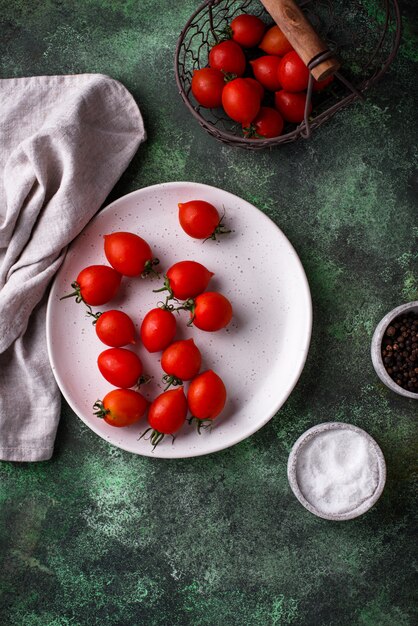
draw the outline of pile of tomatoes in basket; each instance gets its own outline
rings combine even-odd
[[[191,84],[191,89],[194,97],[201,106],[208,108],[222,107],[227,115],[233,120],[241,124],[244,136],[250,138],[272,138],[278,136],[283,132],[284,121],[299,124],[304,118],[309,77],[309,70],[290,44],[278,26],[273,26],[266,31],[266,24],[255,15],[243,14],[233,19],[226,32],[229,38],[215,44],[209,51],[208,66],[194,71]],[[330,77],[320,82],[314,80],[313,91],[321,91],[331,83],[334,78]],[[256,48],[261,52],[261,56],[253,55]],[[309,103],[308,114],[312,109],[313,104]],[[255,58],[249,59],[249,53]],[[273,106],[264,106],[270,102]]]
[[[155,269],[159,262],[153,255],[149,244],[137,234],[128,232],[115,232],[104,236],[104,253],[110,265],[92,265],[83,269],[72,284],[74,292],[63,298],[74,296],[77,302],[87,305],[87,314],[93,318],[97,337],[108,347],[98,355],[97,363],[100,373],[115,389],[94,404],[95,415],[105,420],[109,425],[118,427],[129,426],[142,418],[148,409],[148,420],[151,443],[155,447],[165,435],[173,435],[183,426],[190,410],[189,423],[195,423],[200,434],[201,428],[210,426],[212,421],[222,410],[226,401],[226,388],[221,378],[211,369],[200,373],[202,360],[200,351],[192,338],[176,341],[177,313],[183,310],[189,313],[189,324],[207,332],[215,332],[227,326],[233,315],[231,303],[222,293],[206,290],[213,275],[204,265],[192,260],[183,260],[172,265],[164,274],[164,285],[153,292],[166,292],[165,302],[147,312],[140,325],[140,340],[149,353],[161,353],[162,380],[165,390],[149,404],[146,399],[138,390],[146,381],[141,360],[138,355],[127,347],[137,342],[134,322],[125,312],[116,309],[95,313],[91,307],[105,305],[116,296],[123,277],[145,276],[149,274],[161,275]],[[194,239],[215,239],[220,233],[227,233],[216,207],[201,199],[179,204],[179,221],[184,231]],[[186,397],[183,385],[185,381],[190,382]]]

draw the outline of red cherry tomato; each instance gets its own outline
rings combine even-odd
[[[227,83],[224,88],[222,95],[222,104],[225,111],[230,118],[247,126],[256,116],[260,108],[260,100],[258,90],[250,83],[246,79],[238,78]]]
[[[222,106],[222,92],[225,85],[225,78],[221,71],[213,68],[203,68],[194,71],[191,84],[192,93],[200,105],[207,108],[214,108]]]
[[[194,326],[202,330],[210,332],[216,331],[221,329],[228,325],[232,317],[233,312],[231,304],[227,298],[221,294],[216,292],[205,292],[194,299],[194,310],[190,311]]]
[[[244,48],[249,48],[257,46],[263,36],[265,25],[263,21],[254,15],[242,14],[233,19],[230,25],[233,40]]]
[[[201,264],[194,261],[181,261],[170,267],[166,274],[168,284],[166,285],[171,291],[173,296],[180,300],[186,300],[194,297],[202,293],[206,289],[211,278],[214,274]]]
[[[136,354],[129,350],[122,348],[111,348],[100,353],[97,361],[99,369],[104,378],[111,384],[117,387],[124,388],[129,388],[134,386],[138,383],[143,371],[142,362]]]
[[[259,48],[269,55],[282,56],[289,52],[293,49],[291,45],[279,27],[275,25],[268,30],[265,34],[262,40],[259,45]]]
[[[265,138],[271,138],[279,136],[283,129],[284,124],[283,119],[278,111],[269,107],[261,107],[260,112],[252,123],[249,128],[244,128],[244,133],[246,137]]]
[[[278,76],[278,68],[281,61],[278,57],[270,55],[266,55],[252,61],[250,61],[255,77],[267,90],[274,91],[280,89],[281,85]]]
[[[240,46],[232,40],[226,40],[214,46],[209,53],[209,64],[211,68],[218,69],[225,73],[240,76],[245,72],[246,62],[245,56]]]
[[[84,268],[78,275],[76,281],[71,284],[74,292],[62,297],[60,300],[71,297],[75,297],[77,303],[83,302],[91,306],[98,306],[106,303],[115,296],[119,288],[121,280],[121,275],[112,268],[104,265],[94,265]]]
[[[152,266],[159,262],[153,258],[151,249],[147,242],[137,235],[129,232],[116,232],[109,235],[105,235],[104,251],[107,259],[114,269],[124,276],[136,276],[153,271]]]
[[[295,51],[291,51],[284,56],[280,62],[278,70],[278,78],[281,85],[285,91],[292,92],[298,92],[303,91],[307,88],[310,74],[308,69],[302,60]]]
[[[144,346],[148,351],[152,353],[164,350],[173,341],[176,331],[176,320],[172,312],[157,307],[149,311],[144,318],[140,330],[141,339]]]
[[[171,384],[173,383],[180,384],[179,381],[190,380],[198,374],[201,366],[201,354],[199,350],[192,339],[176,341],[168,347],[163,353],[161,359],[161,364],[162,368],[169,377],[164,377],[165,382]]]
[[[319,92],[323,90],[332,83],[334,79],[333,75],[326,77],[325,79],[320,81],[314,80],[313,85],[313,91],[315,92]]]
[[[103,419],[107,423],[112,426],[119,427],[123,427],[128,426],[138,421],[144,414],[148,404],[145,398],[139,393],[130,389],[115,389],[110,392],[104,397],[103,401],[97,401],[92,408],[96,409],[95,415]]]
[[[130,317],[124,312],[116,310],[111,310],[105,312],[100,315],[95,324],[96,333],[99,339],[105,344],[112,347],[121,347],[130,343],[135,343],[135,327]]]
[[[295,123],[299,123],[304,120],[304,115],[306,99],[306,93],[292,93],[281,90],[275,93],[275,106],[286,121]],[[312,110],[312,105],[310,102],[309,107],[309,115]]]
[[[224,229],[221,219],[217,210],[213,205],[205,201],[199,200],[194,200],[187,202],[178,204],[179,210],[179,222],[185,232],[190,236],[197,239],[216,239],[216,235],[231,232]]]
[[[227,394],[225,386],[220,377],[212,370],[208,370],[196,377],[190,384],[187,398],[190,411],[195,418],[199,420],[212,420],[217,417],[224,407],[226,400]]]
[[[165,435],[172,435],[178,431],[184,424],[188,410],[187,401],[182,387],[173,390],[165,391],[154,400],[149,409],[148,418],[148,422],[152,432],[150,439],[154,449]]]
[[[253,88],[257,90],[258,94],[259,94],[260,102],[263,100],[265,92],[264,88],[256,79],[251,77],[244,78],[249,84],[253,86]]]

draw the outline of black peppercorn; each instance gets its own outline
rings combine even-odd
[[[399,385],[403,388],[418,394],[418,367],[415,366],[418,359],[418,344],[417,339],[418,317],[418,313],[412,312],[400,318],[396,318],[388,327],[385,332],[381,350],[383,363],[389,376]]]

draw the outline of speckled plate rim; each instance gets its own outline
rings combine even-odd
[[[386,329],[394,319],[403,314],[413,311],[418,312],[418,301],[412,301],[412,302],[400,305],[389,312],[384,316],[377,326],[372,337],[371,348],[371,357],[374,369],[377,375],[384,384],[390,389],[396,393],[405,397],[418,400],[418,393],[415,393],[401,387],[391,378],[385,369],[381,355],[381,346],[384,334]]]
[[[191,458],[215,453],[228,448],[248,438],[269,422],[287,400],[298,381],[305,365],[309,350],[312,332],[312,320],[313,316],[312,301],[309,284],[301,261],[296,251],[281,229],[266,214],[246,200],[232,193],[217,187],[198,182],[188,181],[170,181],[141,188],[120,197],[105,207],[87,224],[86,228],[104,213],[117,209],[118,205],[130,197],[138,197],[152,190],[175,188],[181,186],[193,188],[202,187],[221,192],[233,198],[237,198],[255,211],[264,222],[271,228],[276,230],[278,235],[294,254],[294,260],[300,272],[301,287],[305,297],[305,325],[303,332],[305,340],[303,348],[299,353],[300,357],[299,366],[294,368],[294,374],[286,393],[281,396],[277,402],[271,404],[269,409],[261,419],[254,423],[254,427],[243,433],[238,433],[234,440],[222,441],[207,452],[196,451],[163,458],[168,459]],[[53,305],[58,276],[65,264],[65,257],[63,263],[51,286],[47,305],[46,322],[47,350],[53,373],[62,394],[72,410],[91,430],[106,442],[128,452],[153,458],[159,458],[157,449],[155,455],[151,448],[147,451],[135,451],[123,445],[111,442],[97,429],[79,413],[70,395],[65,391],[65,384],[58,373],[54,357],[51,334],[51,326],[53,319]],[[75,240],[82,235],[83,230]]]
[[[350,520],[358,517],[368,511],[379,499],[383,491],[386,480],[386,463],[381,449],[375,440],[364,430],[354,425],[342,422],[326,422],[317,425],[304,432],[297,440],[293,446],[288,459],[287,473],[290,486],[294,494],[299,501],[308,511],[321,518],[333,521],[341,521]],[[376,489],[372,496],[355,509],[346,513],[338,514],[329,514],[321,512],[308,502],[302,493],[297,482],[296,469],[299,453],[302,447],[308,443],[319,434],[331,430],[339,430],[341,429],[350,430],[359,434],[366,438],[368,442],[372,445],[377,457],[379,472],[379,481]]]

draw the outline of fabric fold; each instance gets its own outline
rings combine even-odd
[[[103,75],[50,76],[0,80],[0,409],[0,459],[23,461],[45,460],[51,457],[58,422],[60,397],[49,363],[46,348],[45,320],[47,288],[63,260],[67,246],[79,233],[98,210],[134,155],[139,145],[146,137],[141,114],[132,96],[121,83]]]

